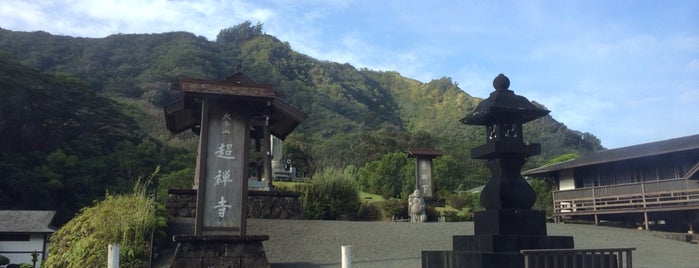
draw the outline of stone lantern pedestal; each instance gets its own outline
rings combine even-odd
[[[573,238],[569,236],[547,236],[545,216],[544,212],[531,209],[535,201],[535,192],[519,173],[527,158],[540,153],[540,144],[524,143],[522,135],[522,124],[546,115],[550,112],[536,107],[524,97],[516,95],[509,88],[509,79],[501,74],[492,82],[496,90],[478,105],[474,112],[463,118],[460,122],[471,125],[483,125],[486,129],[486,143],[471,150],[472,158],[487,160],[491,176],[481,193],[481,204],[486,211],[476,212],[474,218],[474,235],[453,236],[453,251],[422,251],[422,267],[483,267],[516,268],[524,267],[524,259],[519,250],[524,249],[557,249],[574,247]]]

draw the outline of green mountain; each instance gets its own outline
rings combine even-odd
[[[245,74],[259,82],[273,84],[283,99],[302,110],[308,117],[285,141],[285,158],[291,158],[302,173],[307,174],[328,167],[362,166],[389,153],[404,151],[411,146],[433,147],[441,150],[463,168],[460,180],[472,174],[482,174],[484,163],[470,159],[470,148],[485,142],[484,129],[461,124],[458,120],[473,110],[480,99],[471,96],[448,77],[425,83],[402,76],[398,73],[358,69],[350,65],[318,60],[292,50],[289,44],[263,32],[262,25],[246,22],[221,31],[214,41],[184,31],[159,34],[122,34],[99,38],[80,38],[52,35],[45,32],[18,32],[0,29],[0,56],[44,72],[73,77],[85,84],[80,90],[98,97],[118,102],[139,125],[139,134],[146,135],[170,148],[195,149],[196,137],[189,132],[174,136],[166,131],[162,107],[178,99],[177,83],[182,75],[206,79],[221,79],[231,74],[237,66],[242,66]],[[525,137],[528,141],[542,143],[542,156],[531,158],[527,166],[535,166],[557,155],[574,152],[581,154],[602,149],[600,142],[594,135],[568,129],[565,125],[548,116],[525,125]],[[61,100],[72,101],[77,108],[85,101],[63,96]],[[479,183],[471,180],[469,187]]]
[[[45,74],[0,57],[0,130],[0,179],[2,183],[0,190],[0,209],[54,209],[64,212],[57,216],[59,223],[65,220],[82,206],[104,196],[105,191],[119,192],[129,189],[133,183],[131,174],[148,162],[134,163],[133,157],[146,150],[135,150],[142,137],[138,135],[136,122],[124,113],[121,106],[112,100],[98,96],[90,88],[72,78],[61,75]]]

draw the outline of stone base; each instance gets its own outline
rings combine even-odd
[[[524,257],[519,251],[523,249],[557,249],[574,248],[573,236],[547,236],[544,212],[525,209],[501,209],[476,212],[474,219],[474,235],[453,236],[453,251],[422,251],[422,268],[453,268],[458,267],[481,268],[491,267],[506,268],[524,268]]]
[[[176,268],[184,267],[203,268],[226,268],[259,267],[269,268],[270,264],[267,259],[262,242],[269,239],[267,235],[249,236],[214,235],[192,236],[179,235],[173,237],[174,241],[178,243],[174,259],[171,267]]]
[[[475,268],[479,267],[498,268],[520,268],[524,267],[524,258],[522,254],[508,253],[483,253],[456,251],[422,251],[422,268],[455,268],[460,267]]]
[[[529,236],[491,235],[465,235],[463,236],[453,236],[453,251],[484,252],[503,253],[515,253],[519,254],[519,251],[523,249],[555,249],[574,248],[573,236]]]
[[[546,226],[545,213],[542,211],[538,211],[527,209],[500,209],[496,210],[488,210],[476,212],[474,216],[474,234],[479,235],[534,235],[547,236]]]
[[[454,268],[458,267],[481,268],[491,267],[518,268],[524,268],[524,260],[523,256],[519,251],[522,249],[553,249],[574,248],[573,236],[537,236],[515,235],[466,235],[464,236],[453,236],[453,251],[422,251],[422,268]]]

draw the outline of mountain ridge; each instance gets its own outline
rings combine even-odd
[[[446,76],[425,83],[405,77],[394,71],[376,71],[363,68],[358,69],[351,65],[319,60],[292,50],[289,44],[263,32],[262,25],[245,22],[239,25],[222,30],[214,41],[186,32],[174,32],[155,34],[121,34],[98,38],[83,38],[51,35],[45,32],[17,32],[0,29],[0,52],[21,63],[45,72],[68,74],[86,82],[95,92],[136,108],[135,118],[147,134],[169,145],[177,145],[192,149],[196,138],[188,134],[173,136],[166,132],[160,108],[179,98],[179,92],[175,90],[180,76],[187,76],[212,80],[225,78],[238,66],[243,66],[245,74],[259,82],[273,84],[282,98],[308,115],[307,119],[287,138],[285,158],[293,158],[300,170],[309,173],[328,167],[360,166],[387,153],[405,150],[415,146],[437,148],[452,156],[467,167],[482,169],[484,164],[470,159],[470,148],[485,142],[485,131],[475,126],[462,125],[458,120],[473,110],[481,98],[473,97]],[[525,125],[525,140],[542,144],[542,156],[531,158],[527,166],[533,166],[543,163],[545,159],[569,152],[583,154],[602,149],[601,142],[592,134],[571,130],[550,115]]]

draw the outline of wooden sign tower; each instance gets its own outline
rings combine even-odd
[[[182,101],[165,108],[167,127],[172,133],[178,133],[187,129],[191,129],[200,136],[195,176],[195,187],[197,191],[197,199],[194,235],[185,235],[175,236],[175,241],[179,242],[173,267],[227,267],[226,263],[241,263],[241,267],[269,267],[261,242],[269,238],[265,235],[250,236],[246,234],[247,220],[247,202],[249,166],[253,165],[257,178],[272,182],[270,135],[283,139],[304,119],[305,115],[278,98],[271,85],[256,83],[240,71],[223,80],[215,81],[187,78],[182,78],[180,84],[183,95]],[[243,248],[238,255],[227,252],[232,247]],[[254,151],[250,149],[251,139],[254,143]]]

